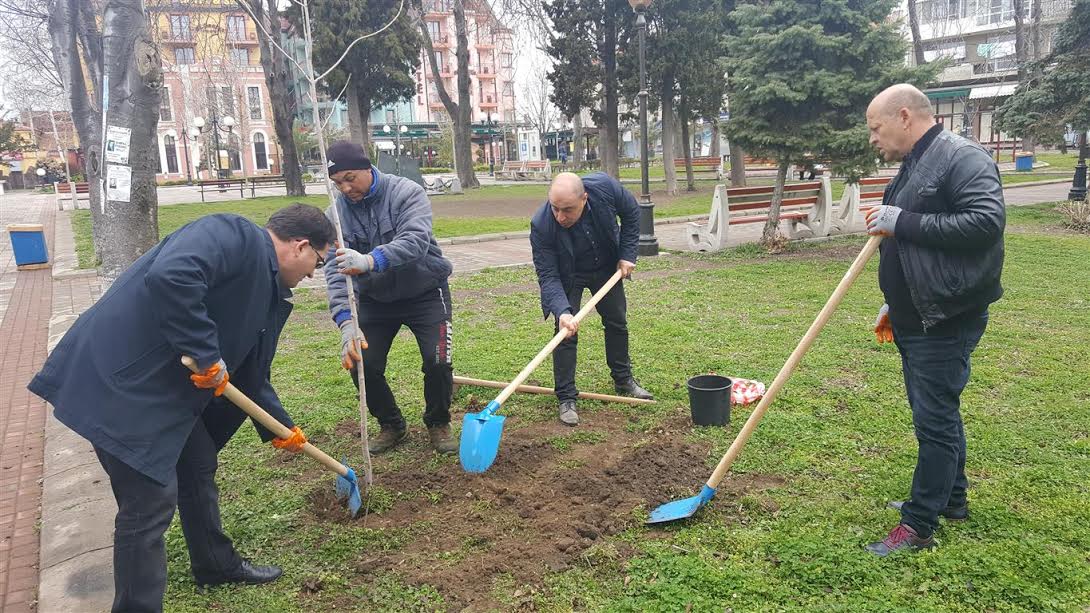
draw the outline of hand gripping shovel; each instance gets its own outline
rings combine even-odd
[[[507,400],[541,363],[568,335],[567,329],[561,329],[525,368],[480,413],[468,413],[464,416],[459,449],[461,464],[468,473],[483,473],[492,465],[498,452],[505,417],[495,414]],[[579,323],[589,312],[613,287],[621,278],[622,273],[619,269],[591,298],[574,317],[574,322]]]
[[[336,492],[339,499],[346,500],[351,513],[354,518],[362,505],[362,501],[356,473],[345,465],[329,456],[307,441],[302,448],[302,452],[316,460],[328,469],[338,475],[336,482]],[[274,418],[239,390],[233,384],[228,383],[223,395],[261,425],[279,438],[290,438],[293,432]],[[181,360],[184,365],[194,372],[199,372],[195,361],[190,356],[184,356]]]
[[[841,301],[848,290],[878,247],[882,236],[872,236],[852,264],[819,314],[777,375],[773,382],[752,413],[707,482],[696,496],[663,504],[651,513],[647,524],[665,523],[690,517],[712,499],[719,484],[726,474],[770,406]]]

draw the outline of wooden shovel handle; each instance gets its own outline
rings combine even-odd
[[[223,394],[234,404],[252,418],[272,433],[278,438],[285,439],[292,436],[292,431],[273,417],[239,390],[232,384],[228,382]],[[348,470],[346,466],[323,452],[307,441],[302,448],[302,452],[324,465],[332,471],[342,476],[347,476]],[[196,362],[190,356],[183,356],[180,361],[193,372],[199,372]]]
[[[882,239],[882,236],[871,236],[844,276],[829,299],[786,362],[750,416],[707,482],[708,487],[715,489],[726,474],[756,428],[766,411],[793,373],[795,369],[833,313],[839,305],[846,293],[877,249]]]
[[[643,399],[587,392],[579,392],[578,398],[583,399],[639,405],[655,404],[654,400]],[[464,377],[455,375],[452,380],[456,384],[501,389],[508,385],[502,382]],[[549,395],[556,393],[553,388],[523,384],[518,386],[516,391],[523,393]]]
[[[495,399],[496,404],[502,405],[559,344],[568,337],[567,329],[560,329],[552,339],[537,355],[515,378],[512,382],[505,387]],[[579,323],[590,311],[613,287],[622,278],[622,272],[619,268],[577,313],[574,317],[574,322]]]

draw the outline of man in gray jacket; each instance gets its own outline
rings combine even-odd
[[[369,411],[380,424],[380,434],[369,443],[371,452],[382,453],[401,443],[407,436],[407,426],[386,379],[385,370],[392,341],[403,325],[415,335],[423,362],[425,411],[423,417],[432,447],[439,453],[454,453],[458,443],[451,438],[449,410],[453,393],[451,303],[448,281],[453,265],[443,256],[432,232],[431,204],[423,189],[409,179],[377,172],[360,146],[343,140],[332,145],[328,151],[329,175],[341,193],[336,202],[346,244],[330,252],[325,272],[331,315],[342,332],[341,365],[350,370],[357,385],[356,370],[362,358]],[[350,298],[358,302],[359,326],[367,343],[361,347],[355,337],[350,318]],[[353,290],[350,297],[347,281],[351,277]]]
[[[950,521],[967,519],[966,439],[960,412],[960,396],[970,376],[970,357],[986,329],[989,305],[1002,296],[1001,277],[1004,253],[1005,206],[998,170],[990,155],[979,146],[945,130],[936,120],[927,96],[911,85],[899,84],[882,91],[871,103],[866,113],[871,144],[877,147],[886,161],[902,161],[899,172],[886,189],[881,205],[867,212],[868,233],[885,236],[880,250],[879,283],[886,302],[880,309],[874,328],[879,342],[894,341],[900,353],[906,389],[919,449],[909,500],[889,503],[901,513],[901,520],[885,539],[869,544],[865,549],[881,557],[898,550],[916,550],[934,547],[933,535],[941,516]]]

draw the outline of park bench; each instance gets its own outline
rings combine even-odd
[[[527,160],[524,164],[522,171],[517,174],[520,179],[533,180],[531,179],[549,180],[552,176],[551,162],[548,160]]]
[[[884,192],[893,177],[869,177],[861,179],[858,183],[846,185],[844,192],[836,212],[831,218],[830,225],[830,233],[847,233],[865,230],[865,218],[861,210],[882,204]]]
[[[284,175],[260,175],[247,178],[246,180],[250,185],[251,193],[251,197],[256,197],[256,189],[270,187],[286,187],[286,181]]]
[[[748,156],[744,156],[744,164],[747,171],[752,170],[774,170],[778,168],[778,164],[775,160],[763,158],[759,158]]]
[[[726,246],[730,227],[745,224],[765,223],[768,219],[774,186],[768,186],[727,188],[723,185],[716,185],[708,223],[688,223],[686,234],[690,248],[701,251],[717,251]],[[779,220],[788,224],[788,237],[794,239],[824,236],[828,233],[827,226],[831,197],[831,185],[828,177],[823,177],[818,181],[785,185]]]
[[[455,194],[460,194],[464,192],[458,176],[446,177],[436,175],[432,176],[424,175],[422,177],[425,190],[428,195]]]
[[[496,179],[503,178],[514,180],[519,178],[518,173],[522,172],[524,164],[522,161],[504,161],[501,169],[495,170],[494,175]]]
[[[89,208],[90,204],[90,194],[89,183],[85,182],[54,182],[55,200],[58,210],[63,210],[63,200],[73,201],[75,208]],[[79,203],[80,199],[87,202],[87,207],[81,207]],[[75,194],[73,198],[72,191],[73,185],[75,189]],[[67,196],[62,199],[62,195]]]
[[[244,191],[247,179],[239,178],[237,179],[219,179],[199,180],[198,183],[200,188],[201,200],[205,202],[205,196],[206,188],[210,190],[216,189],[222,193],[227,190],[237,188],[240,193],[240,198],[244,198]]]
[[[691,162],[694,178],[703,175],[714,176],[716,180],[724,178],[723,162],[721,157],[714,156],[699,156],[691,158]],[[686,166],[684,157],[674,158],[674,166],[678,173],[684,173]]]

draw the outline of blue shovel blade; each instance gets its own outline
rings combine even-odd
[[[690,517],[714,497],[716,490],[704,484],[700,493],[692,497],[666,503],[655,509],[650,515],[647,524],[656,524],[674,521]]]
[[[468,413],[464,416],[460,442],[459,454],[462,467],[469,473],[483,473],[492,465],[498,452],[505,417],[493,414],[486,409],[480,413]]]
[[[344,500],[346,499],[352,516],[355,517],[362,506],[362,500],[358,484],[358,480],[354,471],[346,466],[348,472],[348,476],[338,476],[336,480],[336,492],[338,498]]]

